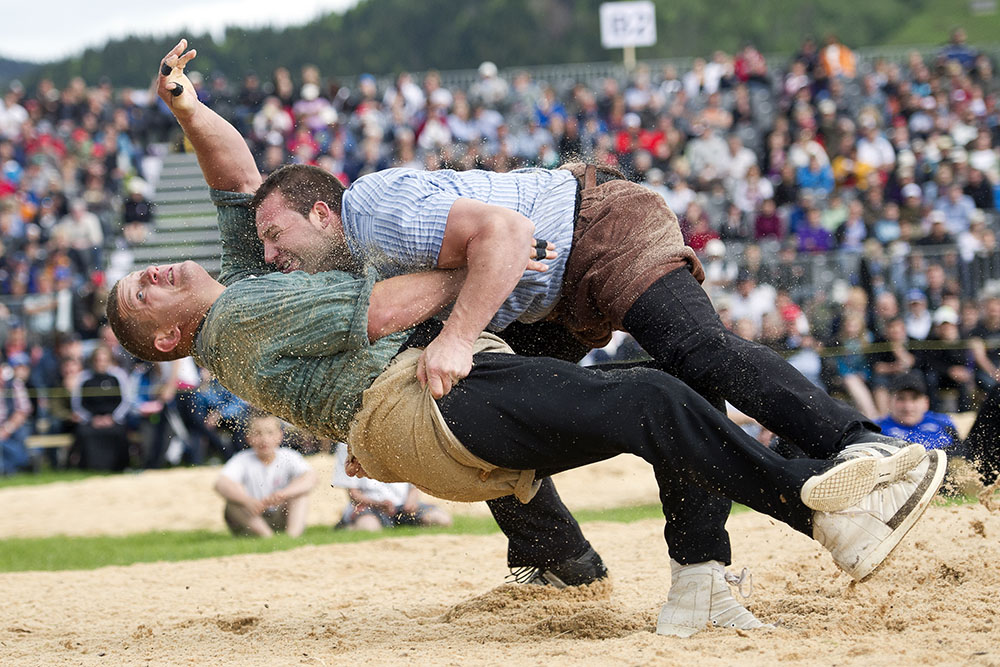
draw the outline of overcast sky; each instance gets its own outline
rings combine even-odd
[[[356,4],[359,0],[136,0],[129,2],[119,0],[0,0],[0,56],[13,59],[46,62],[81,52],[88,47],[102,45],[110,39],[134,35],[158,35],[186,30],[191,34],[220,33],[225,26],[259,27],[268,24],[278,26],[301,24],[330,11],[342,12]]]

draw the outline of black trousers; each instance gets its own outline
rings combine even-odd
[[[721,409],[727,401],[812,457],[827,458],[841,451],[843,437],[864,427],[877,432],[878,428],[857,411],[814,385],[771,349],[740,337],[725,328],[703,289],[687,270],[676,270],[662,277],[639,297],[624,318],[624,327],[666,371],[674,375]]]
[[[700,552],[699,560],[716,559],[727,560],[728,553],[714,553],[720,546],[713,533],[701,529],[705,516],[694,516],[690,523],[671,521],[679,497],[694,487],[738,501],[782,521],[804,533],[811,534],[811,511],[799,501],[799,491],[804,480],[832,465],[827,461],[808,459],[787,460],[754,441],[697,393],[671,375],[649,368],[599,371],[552,359],[499,354],[477,354],[473,371],[437,403],[453,434],[474,454],[495,465],[516,469],[535,469],[542,477],[630,452],[650,462],[659,485],[666,523],[665,534],[672,557]]]
[[[811,456],[824,459],[840,451],[844,437],[861,429],[878,430],[860,413],[817,388],[769,348],[742,339],[725,328],[704,291],[687,270],[677,270],[663,276],[640,296],[624,318],[624,326],[664,370],[678,377],[722,411],[726,400]],[[586,547],[585,539],[553,487],[546,487],[529,505],[522,505],[512,496],[489,502],[495,519],[510,540],[508,559],[511,566],[565,559]],[[660,485],[672,558],[686,564],[711,559],[729,563],[731,559],[725,524],[732,503],[693,484],[667,491]],[[543,355],[575,361],[586,351],[556,323],[524,325],[516,322],[501,334],[518,354]]]

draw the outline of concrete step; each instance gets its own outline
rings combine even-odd
[[[191,259],[201,262],[203,260],[218,260],[221,256],[219,246],[203,245],[191,245],[189,246],[143,246],[134,248],[132,252],[137,265],[144,265],[150,263],[171,263]]]
[[[201,201],[172,202],[168,201],[161,204],[157,202],[156,214],[158,219],[181,216],[190,216],[201,217],[207,215],[214,215],[215,207],[210,202]]]
[[[209,191],[203,182],[200,188],[189,188],[173,190],[158,190],[155,196],[154,201],[158,207],[164,204],[180,202],[203,202],[212,207]]]
[[[162,161],[164,167],[189,164],[197,164],[197,156],[193,153],[187,153],[173,152],[163,156]]]
[[[193,165],[180,165],[173,167],[163,169],[159,176],[158,187],[171,180],[179,178],[188,179],[193,179],[197,178],[204,181],[202,173],[197,164]]]
[[[204,179],[200,173],[196,176],[189,176],[183,175],[171,176],[168,180],[160,182],[157,187],[157,195],[168,192],[191,189],[206,189],[206,184]]]
[[[218,251],[220,247],[220,237],[217,229],[201,230],[193,230],[183,229],[168,231],[158,229],[147,237],[142,247],[159,246],[203,245],[210,245]]]
[[[158,231],[202,230],[213,230],[217,229],[217,219],[215,215],[189,215],[191,216],[168,217],[158,217],[154,228]]]

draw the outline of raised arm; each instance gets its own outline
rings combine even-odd
[[[448,393],[454,383],[468,375],[471,369],[473,344],[519,281],[525,269],[524,249],[532,244],[534,225],[528,218],[512,210],[464,198],[455,201],[449,213],[438,261],[438,268],[467,267],[468,274],[451,313],[438,337],[426,348],[418,365],[418,379],[429,386],[433,397],[438,398]]]
[[[193,85],[184,72],[185,67],[196,55],[196,50],[185,51],[188,42],[183,39],[162,59],[157,77],[157,93],[175,116],[195,150],[204,178],[210,187],[220,190],[247,193],[253,193],[261,183],[261,177],[253,157],[244,139],[233,126],[198,99]]]

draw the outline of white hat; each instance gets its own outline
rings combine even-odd
[[[478,74],[485,78],[491,78],[497,76],[498,72],[497,66],[492,61],[483,61],[478,68]]]
[[[705,245],[704,248],[706,256],[713,257],[725,257],[726,249],[725,243],[719,239],[709,239]]]
[[[918,198],[922,197],[922,191],[919,185],[915,183],[908,183],[903,187],[901,192],[904,198],[916,197]]]
[[[939,325],[944,323],[959,324],[959,316],[952,306],[942,305],[934,312],[933,319],[934,324]]]
[[[310,82],[303,85],[301,89],[301,95],[304,100],[309,101],[317,99],[320,92],[319,86],[314,83]]]

